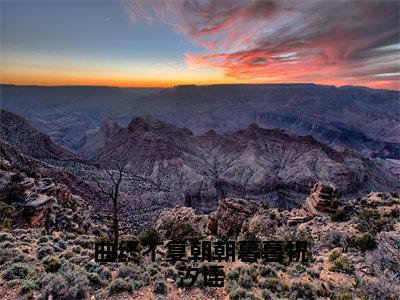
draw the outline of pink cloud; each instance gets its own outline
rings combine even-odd
[[[262,81],[281,82],[312,82],[342,85],[349,84],[399,89],[400,60],[399,1],[291,1],[287,0],[275,1],[211,1],[130,1],[128,14],[133,18],[138,17],[150,20],[155,19],[175,27],[177,31],[187,34],[196,43],[204,47],[207,52],[202,54],[186,53],[185,57],[188,64],[199,66],[209,66],[223,69],[226,76],[256,82]]]

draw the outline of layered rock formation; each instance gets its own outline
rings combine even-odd
[[[94,157],[100,153],[104,148],[107,143],[113,136],[117,135],[120,129],[121,129],[116,122],[107,121],[102,124],[100,128],[96,129],[89,130],[85,139],[84,143],[80,149],[86,158],[90,159]]]
[[[365,190],[375,189],[393,191],[399,187],[399,180],[384,168],[346,148],[333,149],[316,141],[311,136],[297,136],[282,130],[261,128],[255,124],[251,124],[248,128],[227,134],[217,134],[211,131],[201,135],[194,135],[191,131],[148,117],[134,119],[127,128],[118,129],[103,142],[103,146],[96,145],[97,153],[89,152],[93,159],[107,164],[112,161],[124,162],[127,171],[152,182],[162,190],[177,193],[178,204],[184,204],[208,213],[217,206],[218,200],[227,197],[246,197],[259,201],[264,200],[274,205],[287,207],[301,206],[311,186],[318,180],[330,181],[339,188],[344,196],[356,194]]]
[[[53,140],[63,146],[78,150],[95,129],[100,127],[103,121],[109,119],[126,126],[134,116],[152,115],[164,121],[188,128],[197,134],[213,129],[219,132],[232,132],[246,127],[252,123],[269,128],[282,128],[289,129],[298,134],[310,134],[316,139],[332,146],[346,146],[366,155],[400,159],[399,104],[399,92],[348,86],[343,87],[325,86],[313,84],[234,84],[236,85],[182,86],[164,90],[154,89],[95,87],[79,87],[1,86],[0,90],[3,108],[24,116],[38,129],[50,135]]]
[[[67,159],[76,158],[76,156],[53,143],[47,135],[40,132],[31,127],[31,125],[24,119],[12,113],[0,109],[0,140],[4,141],[16,148],[22,153],[38,159],[47,159],[51,158],[60,159]]]
[[[233,133],[221,134],[211,131],[201,135],[194,135],[190,130],[165,123],[150,117],[134,119],[128,127],[120,128],[114,123],[105,124],[99,136],[93,135],[88,156],[94,158],[92,162],[76,159],[55,145],[44,135],[34,130],[25,121],[6,113],[13,122],[2,122],[1,156],[11,161],[35,166],[48,176],[66,183],[73,192],[85,197],[96,199],[94,185],[90,183],[93,175],[106,185],[109,180],[105,171],[98,168],[100,164],[110,167],[116,162],[125,165],[125,174],[121,190],[128,200],[132,199],[131,204],[139,203],[157,209],[178,205],[184,205],[192,207],[201,212],[212,212],[217,206],[219,200],[226,198],[244,198],[285,208],[298,207],[302,205],[308,194],[310,187],[317,181],[329,181],[341,191],[341,199],[345,200],[353,196],[369,192],[373,189],[381,191],[398,191],[400,184],[398,178],[377,163],[345,148],[333,149],[318,142],[309,136],[297,136],[283,130],[261,128],[253,123],[247,128]],[[24,132],[19,133],[18,128],[24,128]],[[12,128],[17,133],[11,134]]]
[[[251,201],[247,201],[240,199],[224,199],[219,203],[217,211],[210,214],[210,220],[209,218],[208,228],[211,234],[217,236],[221,238],[228,238],[233,236],[237,236],[240,232],[244,221],[254,214],[259,208],[259,204]]]
[[[337,190],[335,186],[326,182],[317,182],[311,190],[310,196],[308,197],[303,205],[303,209],[307,212],[306,213],[312,216],[318,215],[325,216],[329,215],[331,213],[335,212],[338,206],[337,199]]]
[[[199,214],[192,208],[177,206],[171,209],[164,210],[159,216],[155,224],[156,229],[162,234],[166,234],[174,225],[181,223],[187,223],[197,232],[203,235],[213,235],[222,238],[229,238],[236,237],[241,232],[243,223],[256,213],[260,208],[259,204],[252,201],[248,201],[241,199],[227,198],[220,201],[217,210],[208,215],[203,214]]]
[[[90,215],[92,214],[90,206],[80,197],[72,193],[66,185],[56,182],[52,179],[46,177],[42,178],[40,174],[35,173],[34,177],[30,177],[22,173],[7,161],[1,160],[2,165],[9,165],[8,168],[0,168],[0,176],[3,180],[0,186],[0,200],[17,208],[19,212],[15,215],[15,223],[23,227],[31,227],[44,226],[49,231],[74,231],[82,233],[88,232],[93,226]],[[13,177],[22,178],[18,183],[15,178]]]
[[[311,226],[315,231],[319,231],[318,226],[326,225],[331,214],[335,212],[336,204],[336,198],[327,199],[326,195],[334,195],[335,191],[334,187],[328,183],[317,182],[314,187],[308,199],[317,199],[306,202],[302,208],[290,210],[279,210],[275,208],[265,207],[252,201],[235,198],[227,198],[220,201],[217,209],[209,214],[199,214],[191,208],[179,206],[165,210],[160,214],[155,224],[156,229],[163,235],[176,224],[186,223],[190,225],[195,231],[203,236],[212,236],[222,239],[232,239],[239,238],[246,239],[280,237],[287,237],[286,234],[296,228],[300,231],[306,232]],[[363,210],[372,208],[381,210],[382,215],[388,215],[391,210],[400,209],[400,197],[396,194],[385,194],[373,192],[362,198],[354,199],[345,205],[345,212],[348,216],[355,215]],[[354,224],[349,223],[353,229]]]
[[[180,223],[187,223],[191,225],[196,232],[208,232],[208,217],[205,215],[201,215],[197,214],[193,208],[178,206],[162,211],[159,216],[155,224],[155,226],[160,233],[165,236],[174,225]]]

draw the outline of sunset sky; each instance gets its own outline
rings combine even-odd
[[[400,58],[399,1],[251,1],[152,1],[62,1],[0,1],[1,11],[1,83],[48,85],[167,86],[186,84],[311,82],[334,85],[359,85],[400,90]]]

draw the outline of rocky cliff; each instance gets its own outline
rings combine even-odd
[[[189,128],[197,135],[213,129],[219,132],[232,132],[248,127],[252,122],[266,128],[283,128],[302,135],[312,135],[315,139],[331,146],[345,146],[369,156],[400,158],[399,92],[349,86],[339,87],[310,84],[241,84],[225,85],[179,86],[169,89],[146,89],[149,90],[102,87],[77,87],[1,86],[2,108],[23,115],[37,129],[50,135],[53,141],[67,148],[78,150],[90,135],[99,128],[104,120],[115,121],[125,127],[134,116],[152,115],[166,122]]]
[[[152,117],[136,118],[126,127],[122,128],[111,122],[106,123],[98,133],[94,133],[85,146],[92,161],[79,160],[67,151],[53,144],[47,136],[34,130],[25,120],[4,111],[2,119],[1,152],[3,157],[11,161],[35,165],[50,177],[57,178],[68,185],[75,193],[90,198],[96,198],[91,181],[92,175],[107,184],[107,173],[98,166],[102,165],[110,167],[116,162],[124,164],[126,173],[121,189],[132,204],[139,203],[155,208],[172,207],[177,204],[195,208],[197,211],[210,212],[218,206],[218,201],[226,197],[251,199],[258,202],[266,202],[271,205],[286,208],[301,206],[306,198],[309,190],[316,181],[326,181],[334,184],[341,193],[341,200],[344,201],[354,195],[361,195],[369,192],[373,189],[381,191],[398,191],[400,179],[373,161],[345,148],[333,149],[315,140],[310,136],[298,136],[283,130],[262,128],[252,123],[248,128],[231,133],[219,134],[212,130],[200,135],[193,134],[190,130],[162,122]]]
[[[12,113],[0,109],[0,140],[4,141],[15,147],[21,152],[32,157],[40,159],[54,158],[59,159],[68,159],[76,157],[76,156],[59,146],[53,143],[47,135],[40,132],[35,129],[23,118]]]
[[[282,130],[261,128],[255,124],[251,124],[248,128],[231,133],[221,134],[210,131],[202,135],[194,135],[190,130],[182,128],[149,117],[134,119],[128,127],[115,130],[113,135],[102,135],[102,139],[93,136],[92,140],[103,141],[103,145],[96,144],[97,153],[90,151],[89,155],[94,159],[101,162],[119,161],[124,163],[128,172],[147,179],[157,184],[162,189],[179,193],[183,196],[186,205],[196,208],[201,211],[209,211],[216,207],[218,200],[227,197],[245,197],[285,207],[291,207],[301,205],[310,189],[316,181],[323,180],[333,183],[341,192],[343,196],[350,195],[373,189],[385,191],[396,191],[399,186],[399,179],[384,168],[370,160],[346,148],[333,149],[315,140],[310,136],[298,136]]]

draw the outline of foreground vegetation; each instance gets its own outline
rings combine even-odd
[[[47,235],[44,229],[16,229],[9,233],[5,232],[0,233],[0,249],[1,289],[14,292],[14,297],[21,297],[29,299],[47,299],[51,294],[54,299],[82,299],[86,298],[103,299],[118,298],[122,296],[134,299],[199,299],[204,298],[225,299],[396,299],[396,284],[398,279],[399,255],[394,252],[394,256],[388,255],[388,251],[397,251],[400,244],[400,236],[398,232],[398,222],[393,222],[394,218],[374,215],[374,220],[386,224],[376,229],[376,224],[369,222],[370,229],[364,230],[364,219],[371,215],[371,211],[362,211],[352,217],[350,222],[340,223],[328,221],[328,225],[335,225],[340,230],[333,230],[321,234],[319,239],[313,239],[313,256],[311,262],[284,264],[259,262],[251,264],[238,263],[225,263],[225,286],[221,288],[207,288],[202,285],[201,276],[192,288],[177,288],[178,265],[172,265],[159,258],[154,264],[143,258],[139,264],[127,263],[101,264],[94,262],[94,245],[96,237],[88,235],[79,235],[69,232],[55,232],[51,235]],[[143,241],[160,238],[159,233],[153,228],[143,232],[139,239]],[[385,277],[368,277],[371,272],[379,273],[381,266],[394,273]],[[180,225],[190,237],[194,232],[188,229],[189,224]],[[356,228],[353,235],[346,232],[350,227]],[[347,230],[341,232],[341,226]],[[310,237],[314,234],[310,230]],[[316,230],[315,226],[309,226]]]

